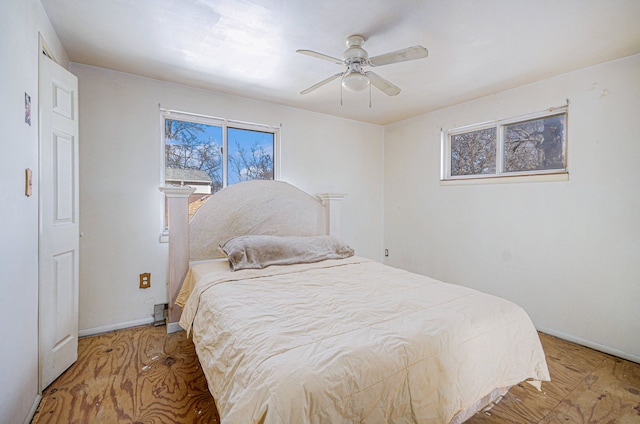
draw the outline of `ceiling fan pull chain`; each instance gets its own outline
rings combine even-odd
[[[369,105],[370,109],[372,106],[372,102],[371,97],[372,99],[371,88],[371,84],[369,84]]]
[[[340,104],[342,107],[343,103],[343,88],[341,83],[340,88]]]

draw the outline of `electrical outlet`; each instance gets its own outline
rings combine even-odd
[[[150,276],[152,275],[149,273],[143,273],[141,274],[140,275],[139,288],[144,289],[149,288],[151,283]]]

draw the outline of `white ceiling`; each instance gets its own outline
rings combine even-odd
[[[379,124],[387,124],[570,71],[640,52],[640,0],[227,0],[41,0],[44,7],[71,61],[339,116]],[[371,109],[367,92],[353,93],[344,91],[342,107],[339,79],[305,95],[299,95],[300,91],[342,70],[340,65],[296,53],[296,49],[309,49],[339,58],[346,48],[344,39],[353,33],[366,37],[364,47],[371,56],[420,44],[429,50],[429,58],[374,68],[376,73],[401,87],[399,96],[389,97],[373,88]]]

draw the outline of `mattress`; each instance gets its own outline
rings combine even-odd
[[[223,423],[259,423],[272,424],[295,423],[447,423],[500,388],[508,387],[528,379],[547,382],[549,374],[538,335],[526,312],[512,302],[474,290],[394,268],[360,257],[231,272],[224,261],[208,262],[191,266],[180,296],[185,307],[179,324],[192,335],[196,350]]]

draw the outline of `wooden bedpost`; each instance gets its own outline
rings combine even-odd
[[[342,237],[341,230],[341,201],[347,194],[335,193],[323,193],[317,195],[326,209],[326,231],[328,235],[334,236],[339,238]]]
[[[167,333],[179,331],[178,322],[182,311],[180,307],[175,304],[176,299],[183,281],[189,268],[189,223],[188,200],[190,195],[194,192],[194,188],[187,186],[164,186],[159,189],[166,195],[168,214],[169,243],[168,278],[168,299],[169,311],[167,319]]]

